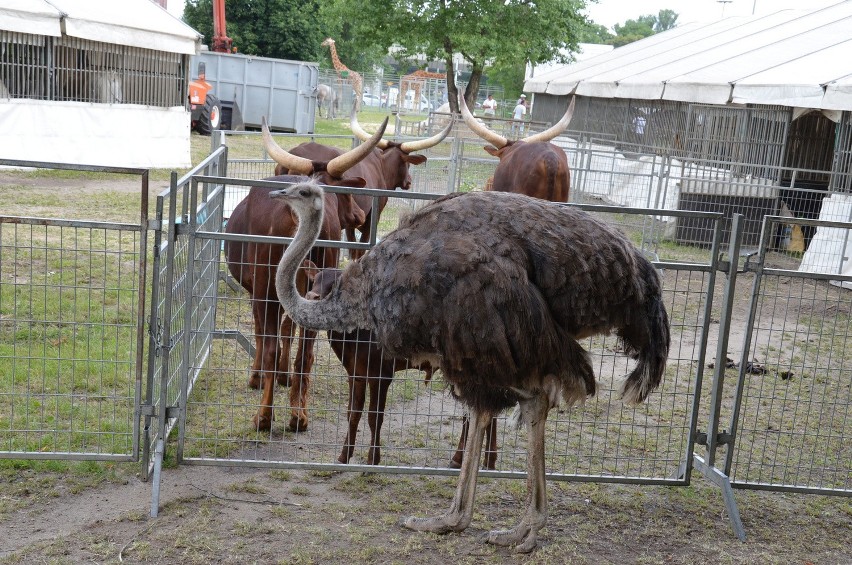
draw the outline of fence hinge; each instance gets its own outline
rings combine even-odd
[[[723,445],[731,444],[734,436],[726,431],[723,431],[716,434],[716,446],[719,447]],[[695,436],[695,442],[697,445],[708,446],[708,435],[706,432],[696,431]]]
[[[162,229],[163,222],[159,219],[149,219],[148,224],[148,229],[158,231]]]
[[[168,406],[165,411],[166,419],[172,419],[180,417],[181,410],[179,406]]]
[[[719,260],[718,265],[718,270],[725,273],[730,273],[731,265],[730,261],[723,260]]]
[[[139,408],[141,416],[150,416],[152,417],[156,415],[155,409],[153,405],[149,404],[141,404]]]

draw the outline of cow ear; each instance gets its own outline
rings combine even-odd
[[[310,281],[313,282],[316,276],[320,270],[315,263],[313,263],[310,259],[306,259],[301,263],[301,268]]]
[[[494,147],[490,145],[484,147],[484,150],[488,153],[493,156],[499,157],[499,154],[501,150]]]
[[[365,179],[361,177],[354,177],[350,178],[345,178],[335,182],[334,185],[337,186],[345,186],[352,187],[361,188],[365,187],[367,183]]]
[[[414,155],[406,155],[405,161],[411,165],[419,165],[424,163],[427,161],[427,157],[423,155],[416,154]]]

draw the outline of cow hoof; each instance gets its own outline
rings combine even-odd
[[[260,376],[256,373],[252,373],[248,380],[248,384],[249,388],[256,389],[260,389],[262,385],[262,380]]]
[[[300,421],[297,417],[292,417],[289,423],[287,426],[287,430],[291,432],[298,433],[307,431],[308,427],[308,421]]]
[[[379,465],[381,457],[378,449],[374,450],[373,448],[368,451],[367,462],[368,465]]]
[[[461,457],[453,457],[450,462],[448,466],[449,468],[454,469],[461,469],[462,459]]]
[[[287,374],[281,374],[277,376],[277,383],[282,387],[289,387],[291,383],[290,382],[290,376]]]
[[[261,416],[257,414],[252,418],[253,425],[256,431],[267,431],[271,430],[273,417],[269,416]]]

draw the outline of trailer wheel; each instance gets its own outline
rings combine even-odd
[[[197,123],[197,129],[200,134],[205,135],[210,135],[215,130],[220,128],[222,115],[221,104],[218,98],[212,94],[208,93],[203,107]]]

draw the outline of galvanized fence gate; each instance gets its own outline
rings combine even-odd
[[[779,234],[833,229],[844,239],[852,223],[778,217],[779,189],[728,175],[700,162],[683,163],[666,156],[637,154],[626,159],[592,137],[558,138],[572,162],[572,203],[621,228],[650,256],[661,273],[674,339],[663,385],[643,407],[625,408],[617,398],[617,387],[630,362],[616,350],[613,338],[598,337],[584,344],[593,355],[601,392],[579,409],[552,412],[548,425],[548,477],[554,480],[687,485],[694,468],[722,488],[733,528],[743,537],[732,488],[747,488],[852,495],[852,422],[849,371],[850,301],[843,286],[852,285],[845,262],[829,273],[808,265],[810,251],[794,254],[778,247]],[[271,431],[257,431],[252,424],[262,393],[246,386],[256,346],[249,295],[228,276],[221,248],[264,238],[224,234],[223,226],[235,204],[273,168],[264,155],[240,156],[224,146],[157,197],[155,219],[119,229],[153,237],[151,256],[137,250],[132,265],[136,282],[130,292],[138,305],[151,295],[147,359],[142,360],[142,337],[132,342],[138,354],[127,370],[141,374],[146,364],[148,379],[117,399],[98,391],[103,380],[88,384],[92,393],[69,384],[68,407],[58,407],[50,382],[51,368],[79,355],[9,344],[25,328],[37,343],[49,343],[48,329],[70,327],[79,334],[98,325],[91,320],[72,322],[53,314],[32,315],[37,296],[93,284],[45,282],[51,270],[36,251],[53,249],[52,243],[26,243],[17,225],[40,225],[42,220],[0,217],[0,365],[42,376],[3,384],[0,401],[13,408],[10,420],[0,410],[1,457],[106,458],[105,448],[89,449],[85,434],[76,434],[79,416],[69,416],[68,433],[54,416],[97,405],[101,415],[112,403],[134,404],[126,423],[127,460],[142,459],[146,478],[153,473],[151,515],[158,513],[160,472],[167,445],[183,464],[352,470],[392,473],[455,474],[449,467],[461,430],[462,411],[437,378],[427,381],[419,370],[397,371],[389,388],[381,439],[381,465],[365,464],[372,433],[362,420],[349,464],[339,461],[352,416],[346,408],[351,396],[348,378],[324,335],[317,337],[313,369],[293,368],[290,382],[310,389],[307,428],[297,432],[285,429],[291,407],[299,401],[280,387]],[[481,141],[457,136],[428,152],[429,162],[411,170],[418,192],[350,190],[391,199],[376,229],[380,237],[395,227],[399,215],[451,190],[484,186],[495,161],[482,156]],[[500,419],[496,466],[484,476],[525,477],[524,436]],[[703,195],[714,211],[672,210],[673,197],[688,205],[691,194]],[[755,226],[749,205],[756,202],[771,212]],[[143,280],[147,258],[154,265],[150,289]],[[144,308],[139,308],[135,336],[144,325]],[[93,437],[114,441],[114,432],[98,431]],[[75,444],[56,443],[64,436],[82,438]],[[44,266],[42,278],[20,274],[32,272]],[[57,406],[42,408],[47,397]],[[81,255],[76,237],[74,259]],[[600,205],[619,201],[629,206]]]
[[[35,186],[43,169],[66,170],[100,173],[113,180],[129,176],[139,187],[139,219],[136,223],[0,215],[0,426],[0,458],[138,461],[140,444],[140,407],[143,388],[148,218],[148,170],[141,169],[61,164],[0,159],[0,166],[34,169]],[[52,198],[61,199],[65,196],[59,191]]]

